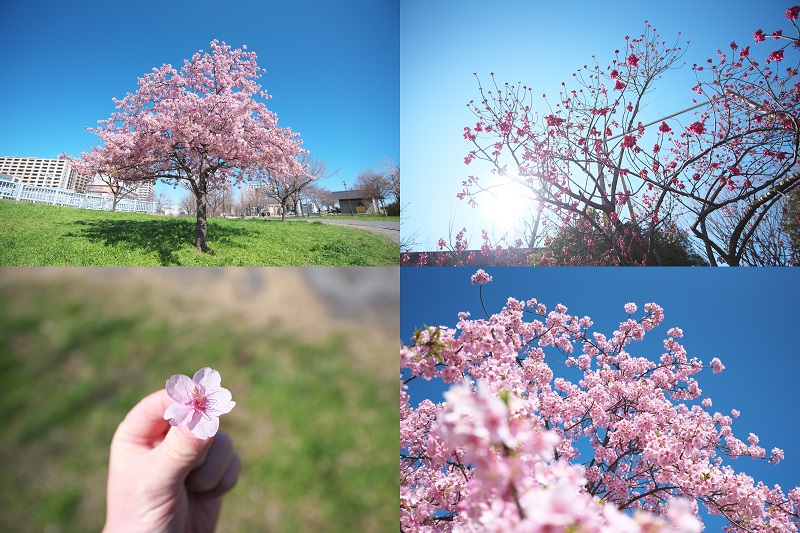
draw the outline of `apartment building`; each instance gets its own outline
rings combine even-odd
[[[71,168],[69,161],[61,159],[49,159],[18,157],[0,157],[0,173],[19,179],[22,183],[45,187],[53,187],[74,190],[81,193],[85,192],[89,181],[87,177],[81,176]]]

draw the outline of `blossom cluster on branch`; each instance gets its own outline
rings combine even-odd
[[[724,458],[749,457],[778,464],[784,453],[776,447],[768,454],[753,433],[744,441],[734,435],[731,424],[738,413],[711,412],[712,400],[704,396],[696,377],[704,368],[720,374],[725,367],[717,357],[706,364],[688,355],[680,342],[683,332],[679,327],[669,329],[658,361],[635,355],[636,344],[665,320],[662,307],[646,302],[642,313],[632,301],[623,307],[627,317],[610,336],[592,330],[592,319],[571,315],[563,304],[551,310],[534,298],[524,302],[510,297],[502,310],[484,319],[471,319],[469,313],[460,312],[455,328],[440,326],[418,330],[410,344],[401,348],[400,437],[401,531],[566,531],[578,532],[701,531],[699,507],[728,520],[730,531],[799,531],[800,487],[785,493],[777,486],[770,488],[724,463]],[[425,399],[413,407],[407,385],[415,379],[438,379],[452,384],[442,404]],[[576,382],[555,375],[549,362],[553,352],[583,377]],[[482,289],[492,278],[480,269],[471,280]]]

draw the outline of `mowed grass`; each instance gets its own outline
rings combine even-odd
[[[104,521],[108,446],[117,424],[140,398],[164,386],[165,379],[176,373],[191,374],[204,365],[220,370],[223,385],[231,390],[238,406],[221,420],[222,429],[231,434],[244,465],[239,484],[226,498],[218,532],[381,532],[394,530],[398,524],[396,451],[398,435],[397,382],[392,373],[374,370],[394,364],[396,335],[388,335],[384,346],[371,345],[372,369],[352,354],[364,348],[359,329],[332,331],[312,340],[279,327],[253,327],[228,309],[204,316],[192,301],[173,298],[166,307],[163,293],[144,286],[110,288],[92,281],[58,280],[32,283],[5,269],[0,284],[0,414],[4,426],[0,434],[0,531],[29,532],[56,531],[62,533],[100,531]]]
[[[300,220],[281,222],[276,220],[208,219],[208,243],[213,253],[198,253],[194,247],[195,217],[173,218],[142,214],[105,212],[27,203],[0,202],[0,265],[8,266],[399,266],[399,244],[391,242],[383,236],[352,228]]]

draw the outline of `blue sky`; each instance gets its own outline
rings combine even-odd
[[[499,82],[523,83],[534,88],[534,94],[557,95],[562,80],[569,85],[571,74],[596,56],[601,66],[609,64],[615,50],[623,47],[625,34],[635,37],[642,33],[647,19],[666,41],[672,44],[680,31],[691,43],[684,58],[688,67],[672,72],[657,86],[649,110],[655,119],[690,106],[695,76],[689,67],[715,55],[717,49],[726,49],[732,40],[744,45],[753,43],[752,33],[760,27],[766,31],[786,27],[785,10],[794,3],[772,0],[755,3],[749,0],[675,0],[668,2],[546,2],[534,0],[508,0],[490,3],[473,0],[442,0],[435,2],[400,0],[401,135],[402,201],[405,211],[402,224],[403,240],[415,239],[414,250],[435,250],[438,238],[453,235],[466,225],[468,242],[479,247],[480,229],[485,228],[497,237],[513,226],[517,218],[513,210],[490,203],[488,196],[479,197],[478,212],[456,198],[463,180],[475,172],[483,177],[482,184],[490,179],[488,166],[465,165],[463,160],[473,145],[462,138],[463,128],[476,122],[465,104],[479,96],[473,72],[478,73],[485,86],[492,71]],[[521,191],[505,188],[505,205],[518,205]]]
[[[279,123],[300,133],[306,147],[316,157],[326,161],[329,170],[342,169],[322,186],[341,191],[343,179],[350,185],[361,170],[376,168],[384,157],[399,161],[399,12],[397,0],[293,1],[169,1],[147,0],[136,2],[79,1],[67,4],[50,0],[31,0],[0,3],[0,60],[4,73],[0,89],[0,156],[56,157],[62,152],[77,156],[97,142],[96,136],[85,131],[115,111],[112,99],[137,90],[137,78],[166,62],[178,67],[197,50],[209,50],[209,42],[217,38],[236,48],[245,45],[258,55],[258,65],[268,71],[259,81],[273,97],[266,105],[278,115]],[[158,186],[158,191],[170,192],[172,187]]]
[[[683,344],[690,358],[695,356],[706,362],[718,356],[727,368],[721,374],[703,371],[697,376],[704,395],[712,397],[712,409],[728,414],[734,407],[742,412],[733,425],[734,434],[745,441],[750,432],[757,434],[768,451],[777,446],[785,451],[786,460],[776,467],[746,458],[728,464],[771,486],[777,482],[786,491],[800,484],[800,432],[796,424],[800,393],[796,383],[800,368],[797,334],[800,311],[800,277],[794,269],[761,268],[757,269],[619,268],[505,268],[485,268],[494,280],[482,288],[488,313],[498,312],[510,296],[523,300],[535,297],[551,310],[559,303],[566,305],[572,314],[590,316],[594,322],[594,329],[609,336],[627,316],[623,308],[625,302],[636,302],[641,312],[646,302],[656,302],[664,308],[665,319],[660,326],[646,335],[645,340],[630,347],[631,354],[657,360],[663,351],[663,341],[669,328],[676,326],[684,330]],[[401,268],[401,340],[407,345],[416,327],[441,325],[454,327],[458,311],[470,311],[472,318],[484,318],[477,286],[472,286],[469,279],[475,270],[464,268],[407,268]],[[434,381],[415,380],[409,383],[412,405],[427,397],[438,403],[446,386]],[[565,368],[549,357],[550,366],[558,376]],[[707,522],[707,531],[719,531],[719,526]]]

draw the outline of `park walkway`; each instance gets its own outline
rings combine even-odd
[[[357,227],[360,229],[385,236],[393,242],[400,243],[400,221],[394,221],[359,220],[355,219],[351,220],[343,219],[330,220],[323,217],[311,217],[305,219],[310,222],[318,221],[323,223],[330,224]]]

